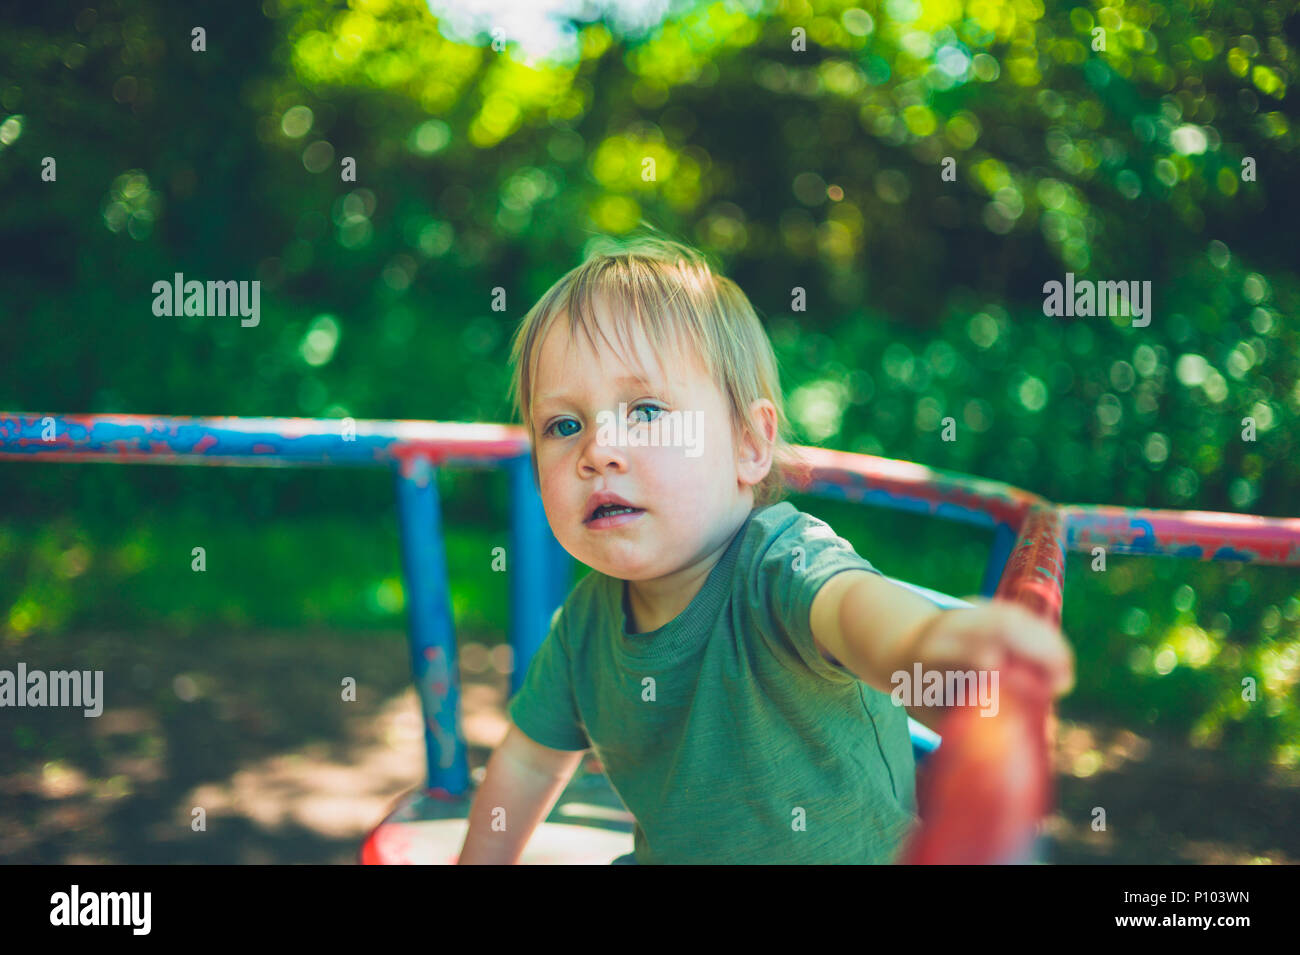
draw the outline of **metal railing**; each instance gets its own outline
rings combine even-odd
[[[0,413],[0,460],[112,462],[236,466],[351,466],[392,468],[395,476],[413,677],[423,708],[429,796],[459,798],[470,788],[466,750],[460,726],[457,657],[435,469],[442,467],[503,467],[510,486],[509,573],[510,610],[508,636],[515,657],[510,693],[518,691],[530,661],[546,635],[551,614],[567,595],[574,563],[552,536],[533,477],[527,433],[518,426],[416,421]],[[1084,505],[1058,505],[1008,484],[874,456],[799,446],[806,467],[789,484],[800,493],[897,509],[987,527],[994,535],[980,593],[984,596],[1015,601],[1059,626],[1066,552],[1104,547],[1107,552],[1300,565],[1300,519]],[[913,743],[918,755],[937,747],[937,736],[910,719]],[[898,580],[944,607],[963,606],[962,601]]]

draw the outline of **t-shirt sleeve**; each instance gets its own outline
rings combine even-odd
[[[535,742],[558,750],[578,751],[590,748],[591,744],[578,711],[572,680],[569,651],[566,640],[562,605],[553,615],[549,632],[532,659],[523,683],[508,705],[508,715],[521,731]]]
[[[749,577],[757,591],[751,605],[760,616],[759,632],[764,634],[772,651],[784,657],[792,665],[801,665],[830,682],[843,684],[858,679],[852,672],[827,660],[816,647],[811,629],[811,607],[818,592],[834,575],[849,570],[861,570],[881,574],[879,570],[856,552],[850,542],[839,536],[825,523],[800,512],[782,531],[774,536],[757,556],[755,570]]]

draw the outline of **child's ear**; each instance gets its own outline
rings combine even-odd
[[[750,430],[742,429],[739,438],[737,464],[738,476],[743,484],[758,485],[771,470],[777,430],[777,418],[775,406],[768,399],[757,399],[750,405],[749,412],[753,429],[762,437],[758,441]]]

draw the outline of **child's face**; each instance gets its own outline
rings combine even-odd
[[[540,346],[532,410],[540,490],[548,521],[559,543],[578,560],[607,575],[633,582],[663,577],[692,564],[715,550],[752,506],[751,467],[738,462],[729,408],[724,396],[697,360],[669,371],[655,361],[653,349],[638,327],[634,340],[636,366],[628,367],[608,346],[598,355],[582,333],[571,339],[565,315],[559,315]],[[593,493],[609,490],[640,511],[593,522],[590,518]],[[658,446],[651,446],[654,419],[659,421]],[[602,313],[598,313],[607,338],[616,340]],[[620,401],[626,405],[623,429],[618,428]],[[648,382],[634,381],[643,369]],[[641,437],[645,446],[632,446]]]

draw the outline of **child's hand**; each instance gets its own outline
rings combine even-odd
[[[1074,686],[1074,659],[1072,650],[1061,631],[1044,620],[1015,604],[1004,601],[985,601],[980,598],[967,598],[978,606],[941,612],[920,634],[914,647],[915,658],[927,669],[966,667],[977,669],[999,669],[1009,653],[1040,665],[1048,675],[1053,696],[1062,696]]]

